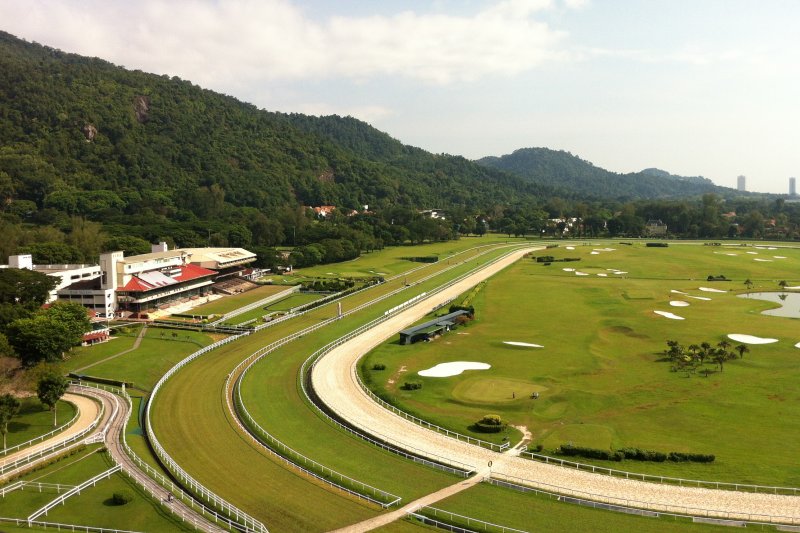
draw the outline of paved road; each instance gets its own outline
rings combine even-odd
[[[424,317],[436,304],[456,296],[517,260],[524,254],[524,250],[513,253],[506,259],[485,269],[466,280],[403,312],[337,348],[318,361],[312,373],[313,386],[320,399],[339,415],[365,432],[374,434],[432,458],[450,457],[454,464],[467,464],[480,471],[492,460],[492,473],[524,479],[526,484],[547,490],[589,499],[639,507],[665,512],[685,513],[747,520],[800,521],[800,496],[786,496],[673,486],[629,480],[549,465],[498,453],[449,438],[421,427],[379,406],[362,391],[356,380],[357,361],[362,355],[400,330]],[[779,520],[771,517],[785,517]]]

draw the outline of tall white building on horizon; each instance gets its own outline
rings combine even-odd
[[[746,191],[746,177],[743,175],[739,175],[737,178],[737,190],[742,192]]]
[[[796,178],[794,177],[790,177],[789,180],[789,195],[792,196],[796,196]]]

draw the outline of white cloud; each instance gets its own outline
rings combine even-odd
[[[550,7],[550,0],[510,0],[495,2],[470,17],[407,11],[388,16],[335,17],[319,22],[311,18],[306,11],[287,0],[223,0],[219,1],[145,0],[134,4],[121,0],[66,3],[58,0],[0,0],[0,20],[5,20],[6,30],[25,38],[77,53],[102,57],[131,68],[178,75],[205,86],[226,87],[278,80],[298,80],[343,77],[360,80],[392,75],[439,84],[473,80],[492,75],[511,75],[531,69],[547,60],[560,57],[557,48],[564,35],[533,18],[539,12]]]

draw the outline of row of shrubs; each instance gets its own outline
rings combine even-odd
[[[715,276],[713,275],[708,275],[707,280],[708,281],[729,281],[729,279],[724,275],[720,274]]]
[[[537,263],[567,262],[571,262],[580,261],[582,258],[574,257],[568,257],[556,259],[554,256],[539,256],[534,258]]]
[[[662,242],[649,242],[644,246],[649,247],[668,247],[668,243]]]
[[[651,450],[645,450],[637,448],[625,448],[617,450],[608,450],[574,446],[569,444],[565,444],[560,446],[558,453],[566,456],[615,461],[619,462],[625,459],[654,462],[663,462],[668,460],[675,462],[686,462],[709,463],[715,461],[715,455],[709,454],[674,452],[667,453]]]
[[[354,287],[355,283],[352,279],[345,278],[343,279],[318,279],[311,281],[303,282],[301,290],[307,291],[324,292],[339,292]]]
[[[414,257],[402,257],[401,259],[410,261],[414,262],[429,263],[435,263],[439,261],[439,256],[416,256]]]

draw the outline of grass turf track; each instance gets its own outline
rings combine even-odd
[[[219,315],[223,315],[234,310],[281,292],[286,291],[289,287],[274,285],[263,285],[243,293],[225,296],[221,298],[194,308],[182,314],[200,315],[207,316],[212,314]]]
[[[377,391],[392,394],[405,408],[432,422],[464,432],[470,423],[488,413],[500,414],[512,423],[526,425],[548,450],[569,441],[577,445],[614,449],[629,446],[666,451],[688,451],[717,454],[717,461],[709,465],[599,461],[603,466],[677,477],[800,487],[800,468],[795,459],[800,453],[800,413],[790,407],[798,398],[796,383],[800,377],[797,320],[758,314],[772,303],[738,298],[732,293],[708,293],[697,290],[701,285],[742,292],[745,278],[754,282],[754,289],[777,289],[779,280],[798,285],[800,251],[671,244],[669,248],[610,246],[616,251],[590,255],[591,248],[547,250],[546,255],[580,257],[582,261],[545,266],[526,259],[496,277],[476,296],[477,320],[470,326],[434,341],[409,347],[387,342],[365,358],[362,370],[379,361],[387,365],[385,372],[371,372]],[[669,338],[686,345],[708,341],[713,345],[734,332],[779,338],[779,344],[750,346],[751,352],[706,378],[670,372],[668,363],[658,362]],[[421,378],[416,371],[453,359],[492,363],[491,371],[470,371],[453,378]],[[593,276],[579,277],[562,270],[565,266],[596,275],[617,267],[628,272],[625,279]],[[424,383],[421,391],[401,392],[396,387],[408,376]],[[543,344],[543,349],[518,348],[502,344],[508,340]],[[684,321],[667,320],[652,313],[658,308],[686,317]],[[707,274],[725,274],[732,282],[706,282]],[[669,292],[673,289],[712,299],[704,302]],[[670,298],[690,301],[689,308],[669,307]],[[528,397],[533,390],[541,394],[537,401]],[[754,262],[755,257],[775,259],[771,262]]]
[[[165,385],[154,406],[154,427],[160,440],[177,461],[211,489],[267,523],[274,531],[317,531],[354,522],[374,514],[377,510],[360,502],[354,502],[316,486],[292,471],[283,468],[257,450],[233,430],[226,411],[222,389],[225,377],[235,364],[260,347],[293,331],[332,316],[336,305],[323,307],[294,320],[269,328],[262,333],[228,345],[189,365]],[[374,297],[379,291],[372,290],[347,299],[342,305],[346,309]],[[401,284],[401,280],[379,287],[380,291],[387,291]],[[309,444],[314,447],[325,446],[324,440],[316,439]],[[443,263],[425,270],[444,268],[447,264]],[[363,468],[370,469],[374,466],[364,461]],[[443,476],[436,471],[430,475]],[[452,480],[442,480],[443,485]]]

